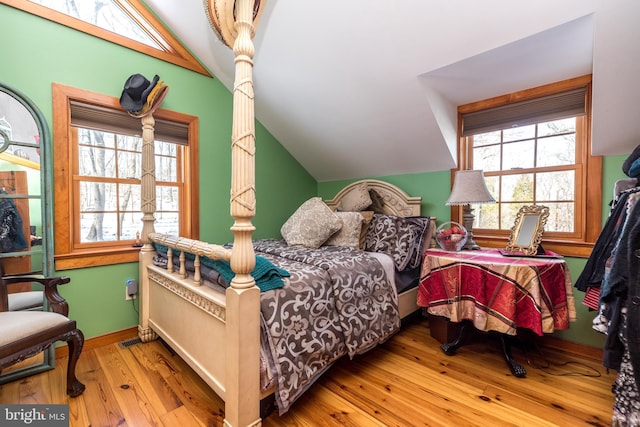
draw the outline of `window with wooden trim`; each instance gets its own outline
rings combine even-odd
[[[0,0],[4,4],[103,39],[159,59],[211,77],[209,71],[171,34],[141,0]]]
[[[56,270],[137,261],[139,248],[134,247],[142,227],[141,198],[141,171],[142,129],[141,120],[132,117],[119,107],[119,99],[61,85],[53,84],[54,143],[54,188],[55,260]],[[196,117],[160,109],[154,113],[156,196],[155,230],[159,232],[198,238],[198,169],[196,155],[198,147],[197,134],[198,121]]]
[[[577,78],[466,105],[459,107],[459,164],[461,169],[479,169],[484,171],[487,186],[498,203],[473,206],[475,215],[474,240],[483,247],[503,247],[514,223],[516,213],[522,205],[544,205],[549,207],[550,213],[543,237],[544,248],[569,256],[588,256],[601,228],[602,167],[601,158],[592,156],[590,150],[591,75]],[[461,221],[462,210],[454,206],[451,217]]]

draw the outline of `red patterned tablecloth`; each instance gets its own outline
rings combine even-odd
[[[450,252],[437,249],[431,249],[425,252],[418,295],[418,306],[427,308],[428,313],[449,318],[453,323],[471,319],[477,329],[515,335],[517,328],[527,328],[539,335],[569,328],[569,322],[576,319],[575,306],[570,275],[565,260],[560,258],[506,257],[496,250]]]

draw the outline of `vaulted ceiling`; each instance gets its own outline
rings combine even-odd
[[[586,74],[593,73],[593,152],[598,155],[628,155],[640,142],[640,24],[640,4],[635,0],[540,0],[533,2],[515,2],[511,0],[457,1],[414,0],[392,1],[353,0],[268,0],[255,37],[254,77],[256,96],[256,117],[318,181],[445,170],[455,166],[456,106]],[[233,55],[210,30],[202,0],[145,0],[147,4],[221,82],[232,90],[234,69]]]

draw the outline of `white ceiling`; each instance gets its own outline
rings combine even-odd
[[[542,0],[522,3],[510,0],[412,0],[394,1],[372,0],[268,0],[255,37],[254,77],[256,96],[256,117],[318,181],[446,170],[455,166],[456,106],[593,72],[593,153],[600,155],[621,155],[630,153],[640,142],[640,25],[640,3],[635,0]],[[210,30],[202,0],[145,0],[149,6],[227,88],[232,89],[234,69],[233,55]]]

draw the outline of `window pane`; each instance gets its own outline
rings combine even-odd
[[[545,201],[572,201],[576,198],[574,194],[575,188],[575,173],[572,169],[568,171],[563,171],[544,173],[538,173],[536,176],[536,201],[540,204],[546,204]]]
[[[141,152],[142,146],[142,139],[139,137],[130,136],[126,135],[117,135],[117,145],[118,149],[130,151],[134,151]]]
[[[534,167],[534,161],[535,145],[534,140],[525,140],[527,141],[516,142],[503,145],[503,165],[502,170],[509,170]]]
[[[490,194],[498,201],[499,201],[499,189],[500,177],[498,176],[486,176],[485,174],[485,182]]]
[[[554,135],[565,133],[575,133],[576,129],[576,117],[552,121],[538,124],[538,137]]]
[[[100,182],[82,181],[79,186],[80,190],[80,208],[81,212],[85,212],[98,211],[102,212],[107,211],[116,211],[117,207],[115,203],[116,199],[116,188],[115,184]]]
[[[475,217],[474,222],[474,228],[493,229],[499,229],[499,223],[498,218],[499,204],[483,204],[481,205],[471,205],[474,209],[473,214],[474,212]]]
[[[102,147],[113,148],[115,147],[114,136],[112,133],[104,132],[96,130],[80,128],[76,128],[78,132],[79,144],[84,145],[97,146]]]
[[[545,206],[549,207],[549,216],[545,227],[545,231],[558,232],[574,232],[574,224],[575,220],[574,215],[575,209],[573,203],[541,203]]]
[[[156,156],[156,163],[155,167],[156,173],[156,180],[160,182],[177,182],[176,158],[172,157]]]
[[[157,192],[156,197],[157,211],[172,211],[177,212],[179,208],[178,188],[174,187],[162,186],[157,186],[156,191]]]
[[[122,240],[135,240],[138,234],[142,228],[142,220],[141,222],[142,215],[140,211],[134,212],[121,212],[120,234],[119,239]]]
[[[179,226],[178,213],[157,212],[156,215],[156,221],[154,225],[156,232],[165,234],[178,235]]]
[[[79,146],[79,175],[84,176],[115,177],[116,176],[114,156],[115,152],[113,150],[95,147],[83,146]]]
[[[169,143],[160,141],[155,141],[154,150],[156,155],[159,155],[175,157],[177,154],[177,145],[173,143]]]
[[[505,129],[503,132],[503,142],[516,141],[526,139],[530,139],[535,137],[535,125],[527,125],[529,126],[524,126]]]
[[[486,172],[489,171],[500,171],[500,145],[493,145],[491,146],[474,148],[473,152],[474,160],[473,164],[475,169],[480,169]]]
[[[117,241],[117,213],[107,213],[97,212],[95,213],[81,213],[80,217],[81,223],[81,243],[93,242],[112,241]]]
[[[128,151],[118,151],[118,177],[128,179],[140,179],[141,175],[141,165],[142,157],[141,153],[132,152]]]
[[[507,203],[503,204],[502,203],[500,220],[501,220],[500,228],[508,230],[515,226],[515,220],[517,213],[522,206],[528,205],[531,203]]]
[[[141,212],[141,185],[137,184],[120,184],[119,187],[119,206],[121,211],[132,211]]]
[[[567,135],[540,139],[538,145],[536,162],[538,167],[544,167],[562,165],[570,165],[575,164],[575,134]]]
[[[533,174],[518,174],[516,175],[508,175],[502,177],[502,181],[500,201],[503,202],[517,201],[526,202],[529,204],[533,204]]]
[[[481,134],[473,135],[473,143],[474,147],[477,147],[492,144],[501,143],[501,131],[495,131]]]

